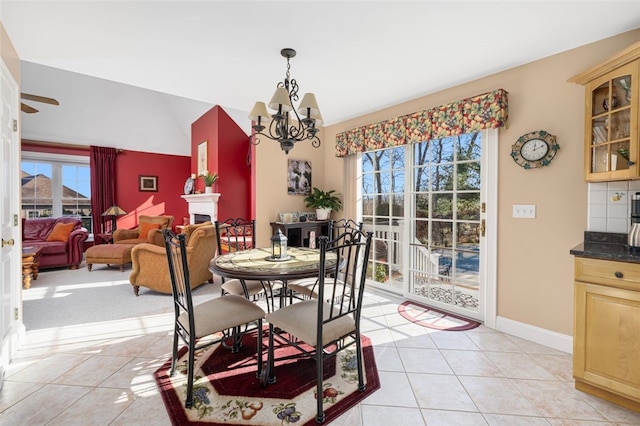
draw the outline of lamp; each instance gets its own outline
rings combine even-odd
[[[270,109],[277,111],[270,116],[264,102],[256,102],[249,116],[251,120],[255,123],[252,127],[255,132],[250,138],[250,142],[255,145],[259,144],[260,140],[257,135],[265,136],[280,143],[280,147],[287,154],[293,148],[295,143],[310,139],[314,148],[318,148],[321,143],[317,135],[320,130],[316,127],[323,123],[319,108],[314,93],[305,93],[297,110],[293,107],[293,101],[298,101],[298,85],[295,79],[290,79],[290,59],[296,56],[296,50],[289,48],[281,49],[281,55],[287,59],[287,67],[286,76],[283,82],[279,82],[272,98],[268,105]],[[290,124],[290,111],[294,116]],[[268,129],[264,126],[270,121]],[[292,124],[295,118],[296,124]],[[268,133],[263,132],[266,128]]]
[[[128,214],[122,209],[117,205],[113,205],[107,209],[102,215],[103,216],[112,216],[112,221],[111,232],[114,232],[116,229],[116,217],[118,216]]]
[[[287,251],[287,237],[278,229],[276,233],[272,236],[271,240],[272,244],[272,255],[270,260],[288,260]]]

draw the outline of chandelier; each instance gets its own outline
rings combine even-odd
[[[289,48],[281,49],[281,55],[287,59],[287,69],[284,81],[277,84],[277,88],[268,106],[276,112],[270,115],[264,102],[256,102],[249,116],[254,123],[252,127],[255,132],[250,138],[250,142],[255,145],[260,143],[258,136],[264,136],[279,142],[281,148],[287,155],[296,143],[309,139],[313,147],[318,148],[321,143],[317,135],[320,130],[316,127],[323,123],[314,93],[306,93],[303,97],[297,110],[293,106],[293,102],[298,100],[298,85],[295,79],[290,79],[290,59],[296,56],[296,50]]]

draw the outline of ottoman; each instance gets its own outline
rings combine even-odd
[[[127,263],[131,263],[131,251],[135,244],[104,244],[93,246],[87,249],[85,253],[87,266],[90,272],[92,269],[92,264],[120,265],[120,272],[124,271],[124,265]]]

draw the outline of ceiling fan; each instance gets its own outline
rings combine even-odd
[[[54,105],[59,105],[59,103],[56,99],[35,95],[25,93],[21,93],[21,98],[26,100],[44,103]],[[21,111],[29,114],[38,112],[38,109],[32,107],[26,104],[21,102]]]

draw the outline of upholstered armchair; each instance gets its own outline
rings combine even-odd
[[[134,246],[131,253],[132,263],[132,271],[129,278],[135,294],[138,295],[140,285],[162,293],[171,294],[172,290],[166,251],[163,240],[163,246],[147,243],[142,243]],[[195,288],[212,280],[212,274],[209,270],[209,262],[215,256],[217,248],[217,240],[214,225],[210,222],[187,226],[182,230],[186,237],[187,259],[191,288]]]
[[[125,229],[117,229],[113,235],[113,240],[114,244],[131,244],[150,243],[155,245],[164,247],[164,242],[161,230],[165,228],[171,228],[175,217],[168,215],[154,216],[146,215],[139,215],[139,224],[137,228],[129,230]]]

